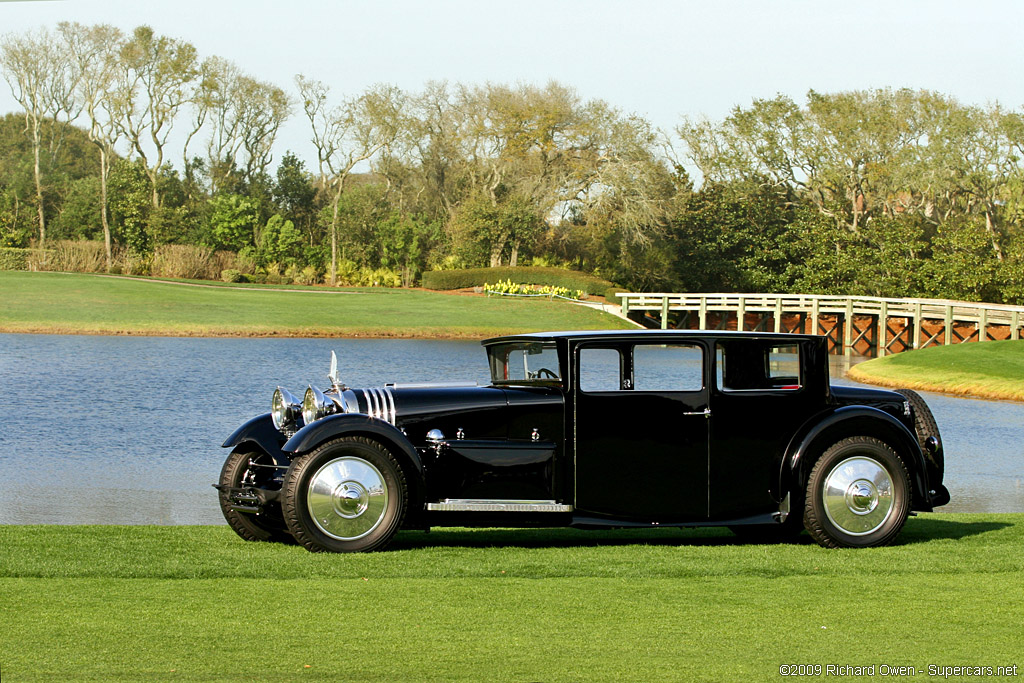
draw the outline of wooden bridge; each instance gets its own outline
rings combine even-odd
[[[934,345],[1021,338],[1024,307],[1018,306],[926,299],[904,299],[787,294],[693,293],[620,293],[623,315],[646,326],[677,329],[765,331],[818,334],[828,336],[832,353],[878,356]]]

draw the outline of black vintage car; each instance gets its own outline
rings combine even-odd
[[[943,479],[943,449],[933,415],[918,394],[830,385],[825,337],[741,332],[609,331],[540,333],[484,340],[492,378],[489,386],[389,384],[375,388],[349,388],[340,382],[332,353],[331,389],[307,388],[302,402],[281,387],[274,392],[271,412],[248,421],[222,444],[231,450],[216,486],[227,523],[244,539],[297,542],[314,551],[364,551],[383,548],[400,528],[427,529],[433,526],[560,526],[587,527],[727,526],[739,535],[780,539],[807,531],[816,542],[829,547],[867,547],[889,543],[897,536],[911,511],[929,511],[950,501]]]

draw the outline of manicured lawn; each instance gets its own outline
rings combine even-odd
[[[414,290],[364,289],[359,290],[273,291],[258,288],[194,287],[152,280],[145,281],[77,274],[0,272],[0,332],[167,335],[172,336],[299,336],[476,338],[509,333],[562,329],[630,328],[629,323],[611,315],[564,302],[461,296]]]
[[[1024,622],[1024,515],[929,514],[909,520],[898,546],[866,550],[825,550],[804,540],[792,545],[743,544],[725,530],[575,531],[446,530],[401,533],[391,551],[362,555],[313,555],[298,547],[244,543],[224,527],[0,527],[0,672],[4,680],[173,680],[276,681],[297,679],[371,681],[778,681],[780,664],[876,666],[905,665],[917,667],[926,681],[928,665],[1024,666],[1020,624]]]
[[[1024,401],[1024,340],[961,344],[910,351],[867,361],[853,367],[849,373],[851,379],[875,384],[990,398]]]

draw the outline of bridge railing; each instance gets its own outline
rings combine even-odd
[[[688,327],[706,330],[713,319],[715,329],[750,329],[828,334],[843,353],[869,348],[878,355],[937,344],[959,343],[972,340],[1019,339],[1024,318],[1024,306],[931,299],[904,299],[875,297],[763,293],[619,293],[623,314],[642,312],[658,321],[663,329],[668,328],[674,314]],[[798,325],[791,322],[795,315]]]

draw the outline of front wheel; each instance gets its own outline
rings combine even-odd
[[[277,503],[270,503],[258,513],[241,512],[235,509],[228,490],[220,490],[219,495],[220,507],[227,523],[236,534],[247,541],[263,541],[287,543],[295,543],[280,515],[280,509]],[[273,467],[273,460],[264,453],[236,450],[229,455],[222,468],[219,483],[222,487],[233,488],[244,488],[248,487],[273,489],[275,485],[272,479]]]
[[[294,459],[286,475],[282,493],[282,510],[285,521],[296,540],[311,551],[344,552],[370,551],[382,548],[389,542],[400,527],[407,507],[407,484],[401,468],[389,451],[376,441],[361,437],[343,437],[325,443],[307,455]]]
[[[910,496],[909,474],[903,462],[894,450],[882,441],[871,437],[851,437],[838,442],[825,451],[813,467],[807,485],[804,521],[807,531],[820,545],[828,547],[868,547],[888,544],[899,534],[909,514]]]

